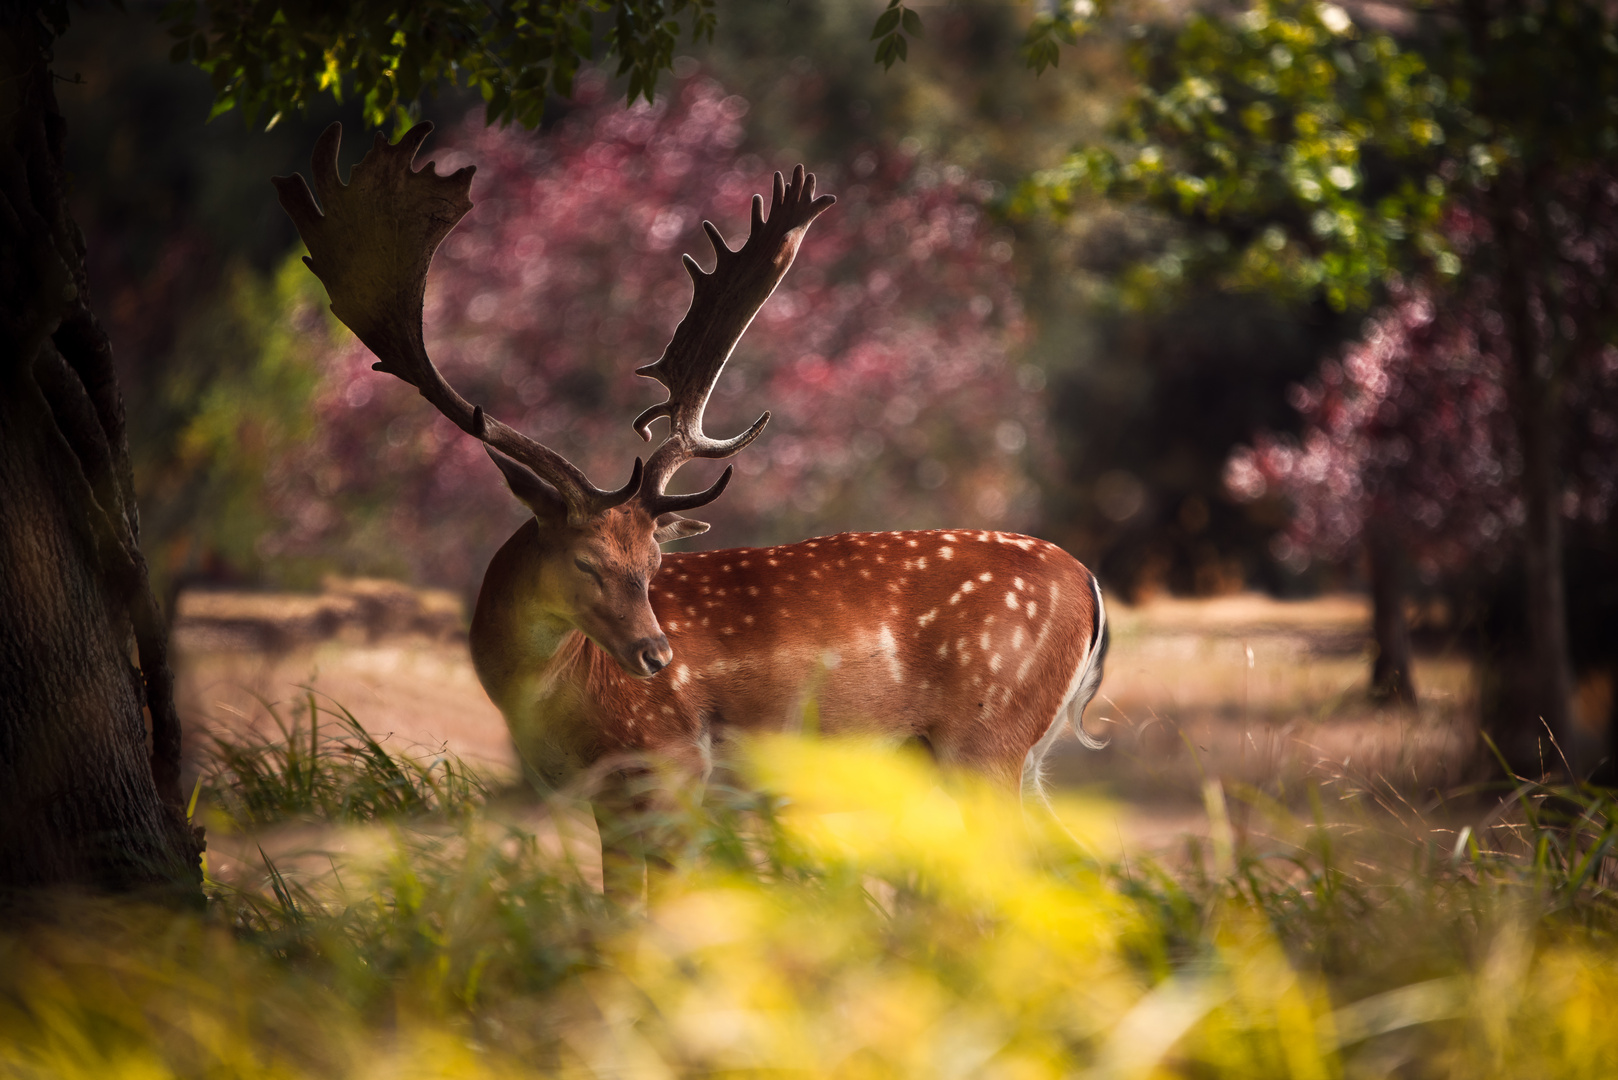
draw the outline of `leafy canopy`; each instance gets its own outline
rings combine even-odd
[[[488,123],[538,125],[548,94],[569,96],[580,65],[595,58],[599,39],[606,56],[618,58],[617,74],[628,76],[628,100],[653,99],[659,73],[670,67],[683,24],[688,22],[692,41],[711,37],[715,25],[714,0],[514,0],[496,5],[480,0],[365,0],[337,5],[315,0],[173,0],[162,13],[176,41],[170,57],[178,63],[189,58],[211,75],[216,98],[212,116],[238,108],[250,125],[265,115],[269,125],[328,91],[339,102],[347,92],[361,97],[366,122],[380,128],[391,120],[401,129],[413,122],[422,95],[444,85],[476,88],[484,98]]]
[[[1564,0],[1528,5],[1488,3],[1418,5],[1396,37],[1318,0],[1258,0],[1244,11],[1199,13],[1171,25],[1135,27],[1130,56],[1139,84],[1112,126],[1109,144],[1077,148],[1060,166],[1032,177],[1015,200],[1022,211],[1066,214],[1090,193],[1146,208],[1187,225],[1187,234],[1154,261],[1136,268],[1135,293],[1140,297],[1198,276],[1228,287],[1266,290],[1293,299],[1325,298],[1336,310],[1367,309],[1396,277],[1413,273],[1453,279],[1463,263],[1446,239],[1445,213],[1493,187],[1504,170],[1531,174],[1579,160],[1608,160],[1618,144],[1618,38],[1604,5]],[[1093,10],[1087,0],[1031,28],[1028,59],[1036,68],[1054,58],[1056,38],[1070,40],[1087,25],[1071,12]]]
[[[1237,17],[1196,14],[1179,27],[1145,29],[1130,48],[1139,86],[1112,127],[1112,144],[1078,148],[1058,167],[1035,176],[1018,195],[1020,208],[1066,214],[1087,191],[1146,206],[1187,222],[1191,234],[1138,272],[1137,286],[1152,289],[1204,274],[1236,288],[1266,289],[1303,298],[1321,292],[1336,309],[1367,306],[1381,282],[1416,258],[1450,275],[1460,268],[1438,225],[1454,172],[1445,142],[1468,123],[1454,86],[1387,34],[1363,30],[1335,5],[1290,0],[1262,0]]]
[[[213,117],[237,108],[251,125],[264,115],[270,127],[292,109],[304,110],[320,94],[360,96],[367,124],[403,130],[416,120],[421,96],[445,85],[475,88],[484,96],[487,123],[539,125],[548,95],[570,97],[579,67],[601,55],[618,60],[617,76],[628,76],[627,101],[654,101],[659,74],[670,68],[683,25],[690,25],[690,41],[712,40],[716,24],[715,0],[475,0],[361,0],[341,5],[309,0],[170,0],[161,15],[176,41],[170,53],[174,62],[192,61],[211,75],[215,94]],[[1032,18],[1023,50],[1025,62],[1037,72],[1057,63],[1057,41],[1075,42],[1098,8],[1089,0],[1078,0]],[[874,60],[886,69],[908,57],[909,40],[923,36],[921,16],[900,0],[889,0],[873,26]]]

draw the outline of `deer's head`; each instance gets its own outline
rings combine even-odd
[[[689,254],[683,260],[695,286],[691,306],[659,360],[636,371],[665,385],[669,397],[636,417],[633,427],[649,442],[652,422],[667,416],[670,430],[644,467],[637,458],[627,484],[613,492],[598,489],[569,460],[470,405],[445,381],[425,351],[421,323],[426,274],[436,248],[472,206],[469,192],[474,166],[440,177],[430,163],[417,172],[410,165],[433,125],[420,123],[391,146],[380,133],[345,185],[336,172],[342,125],[334,123],[318,139],[311,162],[319,206],[300,175],[272,179],[310,254],[305,261],[329,290],[332,310],[378,358],[374,367],[414,385],[435,408],[485,445],[514,495],[534,513],[541,548],[536,595],[545,615],[579,629],[634,676],[653,676],[670,662],[673,654],[652,610],[647,589],[661,562],[660,544],[706,531],[709,526],[681,515],[717,499],[733,475],[730,466],[708,490],[683,496],[665,493],[672,475],[691,458],[728,458],[755,440],[769,419],[767,412],[744,432],[730,439],[712,440],[701,430],[705,407],[724,365],[744,332],[789,268],[810,222],[835,201],[831,195],[815,196],[815,178],[797,167],[789,184],[777,172],[768,220],[760,196],[753,196],[750,235],[741,249],[732,252],[715,226],[702,222],[717,255],[714,270],[705,273]]]

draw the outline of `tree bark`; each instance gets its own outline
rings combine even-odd
[[[1520,170],[1495,182],[1492,226],[1500,259],[1501,307],[1513,381],[1514,417],[1523,461],[1519,483],[1524,513],[1523,541],[1526,627],[1529,641],[1531,712],[1519,718],[1525,726],[1548,733],[1557,746],[1543,755],[1546,762],[1563,761],[1576,780],[1589,770],[1573,724],[1573,679],[1565,592],[1558,426],[1562,418],[1559,372],[1534,323],[1528,270],[1543,262],[1535,256],[1536,220],[1521,220],[1536,203],[1532,183]]]
[[[90,311],[81,234],[67,212],[62,148],[66,129],[56,105],[49,62],[55,30],[32,3],[0,3],[0,382],[0,893],[68,885],[115,891],[156,890],[184,900],[200,900],[200,834],[187,823],[178,784],[179,732],[166,656],[166,630],[146,580],[123,417],[108,341]],[[146,717],[150,717],[153,748],[147,748]]]
[[[1373,607],[1373,634],[1376,651],[1371,680],[1371,698],[1378,703],[1404,708],[1416,708],[1417,696],[1412,673],[1413,658],[1410,631],[1406,611],[1406,566],[1401,547],[1390,531],[1373,524],[1367,528],[1366,539]]]

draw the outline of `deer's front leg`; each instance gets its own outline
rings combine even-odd
[[[655,884],[655,879],[671,870],[683,839],[690,807],[700,803],[710,764],[704,745],[694,747],[691,752],[626,762],[605,773],[591,801],[601,840],[604,891],[610,898],[632,904],[644,904]]]

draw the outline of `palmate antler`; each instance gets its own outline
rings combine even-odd
[[[651,517],[706,505],[721,494],[733,473],[731,467],[705,492],[675,497],[663,493],[671,476],[691,458],[728,458],[753,441],[770,418],[767,411],[743,434],[727,440],[710,440],[701,429],[704,411],[716,381],[737,342],[790,267],[809,224],[836,200],[831,195],[814,196],[815,178],[798,165],[789,184],[776,172],[769,221],[764,220],[762,197],[753,196],[750,236],[741,249],[732,252],[712,222],[702,222],[716,252],[715,270],[708,274],[687,254],[683,261],[695,284],[691,306],[659,360],[636,371],[665,385],[669,399],[643,412],[633,424],[645,440],[655,418],[668,416],[672,428],[643,471],[637,458],[629,482],[615,493],[598,489],[566,458],[473,407],[446,382],[427,355],[421,331],[426,275],[437,247],[472,206],[468,193],[475,166],[441,177],[431,165],[415,172],[410,165],[433,125],[422,122],[391,145],[380,133],[345,185],[336,171],[342,125],[333,122],[318,139],[310,164],[319,206],[301,175],[271,178],[311,255],[304,260],[328,288],[332,310],[379,359],[373,367],[414,385],[429,402],[464,431],[527,468],[552,487],[566,504],[569,522],[577,526],[637,495]],[[528,484],[496,455],[515,490]]]
[[[579,526],[598,513],[628,501],[641,488],[642,468],[637,458],[630,481],[615,493],[596,489],[576,466],[555,452],[473,407],[446,382],[427,355],[422,334],[422,309],[428,268],[439,244],[472,207],[468,192],[475,167],[469,165],[448,176],[439,176],[432,164],[413,172],[412,160],[434,126],[419,123],[391,146],[379,132],[370,151],[352,168],[349,184],[342,183],[336,166],[342,124],[333,122],[319,137],[310,162],[319,207],[301,175],[272,178],[281,202],[311,253],[305,261],[328,289],[332,310],[379,359],[373,367],[414,385],[431,404],[464,431],[531,470],[552,487],[566,504],[569,522]]]
[[[694,457],[714,459],[732,456],[758,437],[771,415],[767,411],[741,435],[725,440],[712,440],[701,430],[704,411],[716,381],[741,336],[787,272],[811,222],[836,201],[832,195],[815,196],[815,178],[798,165],[788,185],[777,171],[768,221],[764,220],[761,195],[753,196],[750,235],[741,249],[732,252],[717,228],[709,220],[701,223],[716,251],[714,271],[706,274],[689,254],[682,259],[695,287],[691,306],[659,361],[637,369],[637,374],[656,379],[670,391],[668,399],[638,415],[633,425],[644,439],[650,440],[649,424],[658,417],[667,416],[671,423],[670,434],[648,461],[640,499],[651,515],[695,509],[719,497],[734,471],[730,466],[708,490],[678,497],[663,494],[668,481],[679,468]]]

